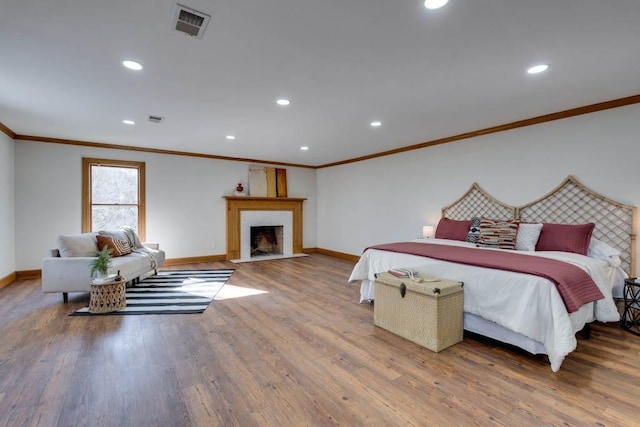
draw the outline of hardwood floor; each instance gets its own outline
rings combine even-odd
[[[317,254],[309,257],[241,264],[225,263],[190,264],[187,268],[237,268],[218,298],[203,314],[78,317],[69,317],[68,313],[87,304],[88,294],[71,294],[69,304],[63,304],[61,294],[42,294],[39,280],[23,280],[0,289],[0,426],[115,426],[408,425],[579,425],[602,426],[637,424],[640,390],[640,338],[623,331],[618,324],[594,324],[590,340],[579,340],[577,350],[567,357],[559,373],[552,373],[545,356],[534,356],[473,337],[437,354],[372,325],[373,306],[358,304],[359,285],[345,283],[354,263]]]

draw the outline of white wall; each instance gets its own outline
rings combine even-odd
[[[58,234],[81,232],[81,195],[82,157],[146,161],[146,240],[160,243],[169,258],[196,257],[226,253],[226,206],[222,195],[234,193],[236,184],[241,181],[246,184],[248,176],[248,163],[200,158],[22,141],[15,141],[15,203],[16,207],[15,234],[15,270],[37,269],[53,244]],[[287,167],[288,195],[292,197],[308,197],[304,204],[303,246],[316,247],[316,172],[312,169]]]
[[[12,273],[16,270],[15,265],[15,227],[14,204],[14,141],[5,134],[0,131],[0,279]]]
[[[638,141],[640,133],[640,105],[629,106],[375,159],[318,170],[287,167],[289,196],[309,198],[304,205],[304,245],[359,255],[367,245],[417,238],[424,224],[437,224],[441,208],[461,196],[474,181],[497,198],[513,205],[523,204],[548,192],[570,174],[592,189],[620,202],[640,206],[640,145]],[[0,250],[0,278],[14,271],[37,269],[58,234],[79,232],[81,225],[81,157],[90,157],[146,161],[147,171],[147,241],[159,241],[170,259],[225,253],[225,205],[221,195],[232,193],[238,181],[247,182],[247,163],[186,157],[10,140],[0,133],[0,202]],[[10,207],[15,196],[15,212]]]
[[[353,254],[360,254],[368,245],[417,238],[424,224],[437,224],[442,207],[456,200],[475,182],[496,198],[512,205],[520,205],[542,196],[557,186],[567,175],[572,175],[585,185],[616,201],[640,206],[640,106],[634,105],[552,122],[375,159],[318,170],[318,247]]]

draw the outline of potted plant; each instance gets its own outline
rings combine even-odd
[[[90,264],[91,270],[91,276],[94,277],[94,276],[98,279],[105,279],[108,275],[108,269],[111,263],[111,255],[112,249],[106,246],[101,250],[96,253],[96,258],[92,260]]]

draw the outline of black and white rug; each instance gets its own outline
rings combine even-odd
[[[207,270],[174,270],[160,271],[157,275],[151,276],[142,281],[135,286],[126,288],[126,297],[127,305],[124,309],[114,312],[103,314],[112,315],[169,314],[180,314],[203,313],[208,306],[233,273],[235,269],[211,269]],[[102,315],[89,312],[87,306],[70,314],[75,316],[84,315]]]

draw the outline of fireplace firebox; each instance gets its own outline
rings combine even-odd
[[[251,257],[274,255],[283,255],[283,231],[284,227],[281,225],[279,226],[254,226],[250,227]]]

